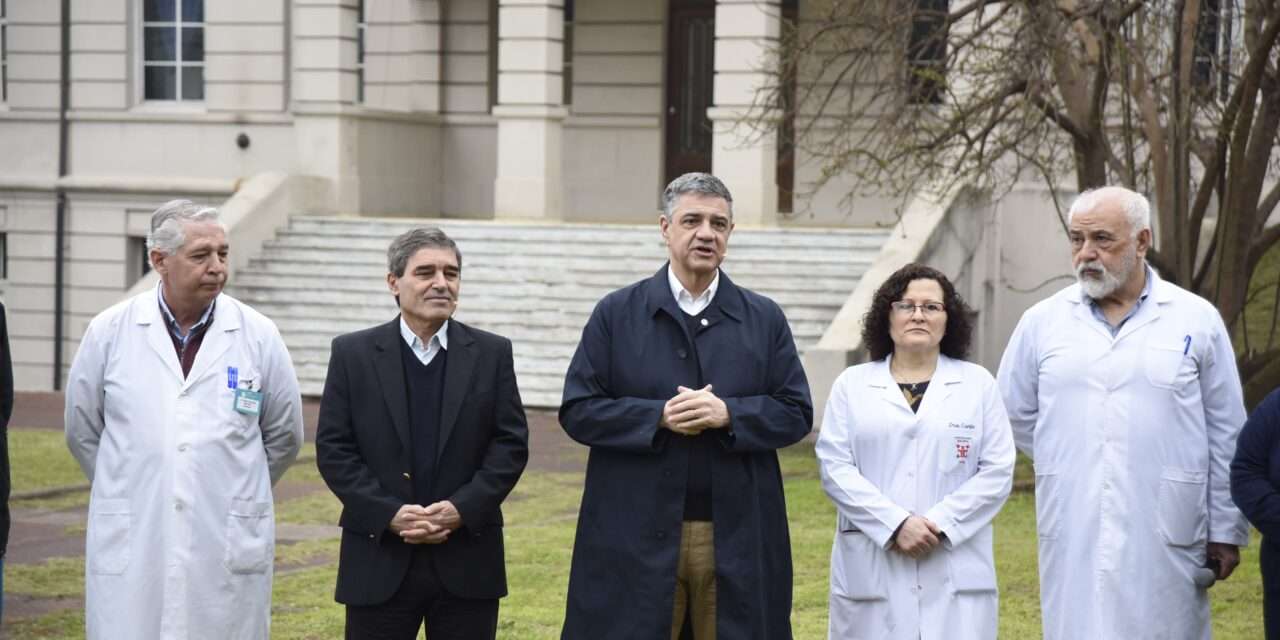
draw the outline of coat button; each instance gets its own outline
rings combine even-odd
[[[677,356],[681,359],[686,359],[687,355],[687,353],[685,349],[679,349],[677,352]]]
[[[655,535],[655,536],[658,540],[662,540],[665,539],[665,532],[661,531],[657,531]]]
[[[369,538],[372,539],[374,539],[376,536],[376,534],[369,534]]]
[[[701,326],[706,327],[710,324],[709,323],[708,319],[702,317],[701,322]]]
[[[406,480],[410,480],[411,478],[411,474],[407,472],[403,472],[405,473],[402,473],[402,477]]]

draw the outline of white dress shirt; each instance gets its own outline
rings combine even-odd
[[[448,344],[447,332],[449,325],[449,320],[445,321],[440,328],[431,338],[428,344],[424,345],[421,339],[411,330],[401,315],[400,322],[400,328],[402,337],[419,360],[424,366],[430,364],[440,350],[447,350]]]
[[[699,296],[695,297],[687,291],[668,265],[668,277],[671,291],[679,307],[684,313],[695,316],[699,314],[707,308],[713,299],[718,288],[719,280],[719,273],[718,269],[712,282]]]

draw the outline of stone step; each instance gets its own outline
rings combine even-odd
[[[310,288],[321,282],[324,289],[377,291],[386,292],[386,268],[380,265],[375,267],[289,262],[264,262],[256,259],[249,267],[236,273],[234,284],[238,287]],[[590,271],[572,272],[573,282],[566,282],[566,270],[553,266],[546,266],[538,269],[518,270],[477,265],[465,267],[462,280],[464,296],[480,287],[488,288],[497,285],[543,286],[552,289],[573,289],[589,291],[598,298],[596,291],[611,291],[617,288],[618,275],[610,272]],[[809,274],[799,277],[792,273],[765,273],[758,270],[749,270],[744,275],[739,264],[729,275],[737,284],[757,291],[780,290],[822,292],[852,288],[864,271],[863,265],[854,266],[837,277],[822,277]],[[633,281],[648,277],[652,273],[635,273]]]
[[[352,218],[315,218],[299,216],[292,219],[289,227],[278,234],[281,239],[308,236],[333,236],[350,239],[371,239],[382,243],[384,251],[391,238],[411,228],[432,226],[439,227],[460,244],[465,257],[467,252],[465,241],[500,242],[505,241],[521,243],[533,242],[564,244],[613,244],[625,241],[648,243],[661,247],[660,232],[657,223],[650,225],[517,224],[449,219],[419,219],[411,220]],[[802,244],[818,247],[845,247],[878,250],[888,231],[880,229],[782,229],[740,228],[731,234],[731,246],[746,248],[759,246],[772,247]]]
[[[608,278],[619,287],[654,274],[666,260],[665,253],[656,253],[650,258],[632,258],[613,256],[606,258],[585,258],[574,256],[533,257],[517,255],[500,256],[488,261],[464,253],[463,277],[469,281],[471,267],[503,270],[515,274],[529,272],[543,275],[548,272],[570,274],[589,273]],[[731,251],[722,268],[736,280],[750,276],[789,276],[797,278],[824,277],[832,278],[859,277],[876,257],[871,252],[855,254],[843,260],[790,258],[786,259],[763,258],[752,260],[738,256]],[[286,246],[272,246],[265,249],[278,270],[295,269],[300,272],[323,274],[345,269],[376,269],[380,279],[386,275],[385,253],[381,252],[343,252],[326,249]],[[260,268],[264,260],[254,259],[249,262],[249,270]]]
[[[520,285],[503,285],[484,289],[464,290],[459,299],[459,314],[464,310],[488,315],[494,312],[536,314],[568,314],[586,316],[594,309],[597,303],[609,290],[603,289],[596,291],[570,288],[545,290],[530,286],[531,291],[522,291]],[[305,291],[306,304],[300,305],[303,310],[313,311],[313,305],[320,304],[338,306],[351,313],[363,314],[363,308],[370,307],[380,310],[395,305],[392,296],[386,291],[327,289],[316,288]],[[795,319],[818,317],[838,311],[844,300],[831,295],[806,295],[802,292],[774,292],[760,291],[788,311],[798,314]],[[271,303],[280,307],[297,304],[301,296],[299,288],[240,286],[235,291],[260,303]]]
[[[628,265],[655,267],[668,257],[665,248],[659,244],[643,245],[625,243],[580,245],[568,246],[537,243],[491,243],[474,242],[462,247],[463,268],[476,263],[509,268],[549,260],[570,260],[586,269],[597,268],[601,261],[626,260]],[[263,242],[263,251],[269,254],[284,249],[304,250],[312,252],[306,256],[318,262],[364,263],[373,260],[385,265],[387,242],[383,239],[356,240],[336,237],[308,237],[306,242],[286,242],[280,239]],[[846,264],[858,258],[875,258],[873,253],[856,249],[824,250],[801,246],[778,248],[761,247],[745,249],[731,243],[724,269],[729,270],[734,261],[741,262],[750,261],[783,264]]]
[[[322,390],[333,337],[392,320],[398,311],[385,285],[386,247],[393,236],[415,226],[440,226],[460,244],[464,259],[463,284],[457,319],[512,339],[517,378],[526,406],[555,407],[560,400],[564,375],[591,310],[608,292],[651,276],[667,258],[656,225],[519,224],[478,221],[295,216],[233,279],[229,291],[271,318],[281,330],[294,361],[304,393],[317,396]],[[724,267],[736,283],[770,297],[784,308],[800,351],[815,344],[876,256],[887,235],[884,230],[744,229],[734,232]]]

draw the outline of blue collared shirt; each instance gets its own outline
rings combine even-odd
[[[212,322],[216,298],[206,309],[199,320],[185,334],[165,300],[162,285],[158,285],[159,294],[158,296],[160,308],[164,316],[170,333],[179,344],[180,351],[184,351],[192,337],[198,334]]]
[[[1126,322],[1136,314],[1151,292],[1154,274],[1150,266],[1144,262],[1145,280],[1144,288],[1135,304],[1117,324],[1113,326],[1106,318],[1102,310],[1095,300],[1081,290],[1081,295],[1083,300],[1089,307],[1094,318],[1107,328],[1111,336],[1115,338]]]

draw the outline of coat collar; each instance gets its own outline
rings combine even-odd
[[[145,327],[148,343],[171,375],[181,382],[182,388],[186,389],[206,375],[214,364],[232,344],[231,332],[240,330],[241,325],[239,312],[224,293],[218,295],[212,324],[207,328],[189,374],[184,378],[172,341],[167,323],[160,311],[159,285],[149,293],[140,295],[132,303],[141,306],[134,317],[137,325]]]
[[[477,359],[474,336],[467,326],[455,320],[450,320],[447,332],[448,342],[450,346],[445,374],[445,382],[437,454],[437,462],[454,428],[462,405],[472,386],[472,379]]]
[[[383,397],[392,418],[393,426],[403,446],[403,451],[409,451],[411,446],[407,392],[399,343],[402,339],[399,326],[399,317],[375,328],[373,332],[374,351],[373,356],[375,370]]]
[[[1158,319],[1161,315],[1163,306],[1173,301],[1175,286],[1163,280],[1156,271],[1144,262],[1143,267],[1151,281],[1150,292],[1146,301],[1140,306],[1135,314],[1126,321],[1114,340],[1120,340],[1142,327]],[[1072,304],[1072,314],[1076,319],[1108,339],[1113,340],[1112,336],[1093,316],[1093,311],[1084,301],[1082,287],[1077,283],[1068,287],[1063,292],[1068,302]]]
[[[660,310],[666,311],[672,318],[680,320],[684,317],[672,293],[668,276],[669,262],[663,265],[653,276],[644,282],[642,289],[648,314],[650,318]],[[704,313],[709,320],[723,316],[741,322],[744,316],[744,302],[742,293],[724,271],[720,269],[718,289],[710,304]]]
[[[938,363],[916,417],[934,412],[939,405],[944,402],[963,379],[963,374],[960,362],[940,353]],[[871,369],[866,378],[866,386],[876,389],[876,393],[881,399],[910,413],[911,409],[891,373],[890,366],[892,354],[870,364]]]

